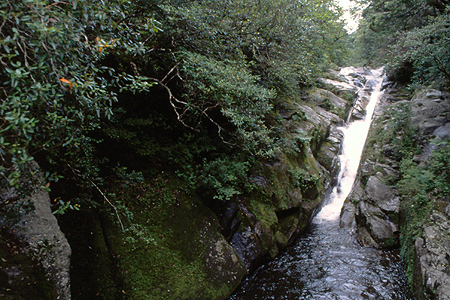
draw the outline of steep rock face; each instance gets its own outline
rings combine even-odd
[[[383,151],[383,141],[377,141],[376,137],[381,133],[376,130],[384,130],[381,119],[385,107],[389,105],[390,101],[388,96],[384,95],[379,101],[374,113],[372,125],[368,137],[360,164],[357,178],[351,191],[344,204],[341,214],[340,227],[354,227],[357,239],[362,244],[377,248],[387,248],[398,247],[399,243],[399,220],[400,200],[395,191],[383,182],[390,176],[394,176],[397,174],[396,167],[389,158],[383,155],[388,152]],[[363,91],[361,98],[360,96],[361,104],[352,114],[352,119],[358,119],[358,114],[365,114],[364,98],[368,98]],[[369,81],[366,88],[370,90],[372,86]]]
[[[32,204],[33,208],[31,212],[26,213],[23,208],[19,211],[18,222],[10,227],[6,224],[2,224],[19,242],[19,247],[16,251],[28,256],[33,261],[42,267],[46,277],[54,288],[55,292],[48,288],[41,290],[42,294],[39,296],[43,299],[71,299],[70,286],[70,275],[69,277],[71,249],[64,235],[61,231],[57,221],[50,208],[50,199],[47,192],[36,186],[33,194],[16,204],[24,206],[28,203]],[[26,272],[22,265],[17,267],[9,266],[4,270],[9,278],[9,284],[13,284],[13,280],[24,280],[34,277]],[[13,198],[14,190],[2,191],[2,199]]]
[[[414,95],[411,101],[411,119],[412,123],[417,125],[421,135],[432,135],[437,130],[444,127],[449,122],[449,118],[448,114],[450,110],[450,103],[446,97],[442,92],[434,90],[424,90]]]
[[[371,176],[363,189],[360,181],[356,182],[351,193],[347,199],[342,210],[340,223],[341,227],[350,227],[358,225],[359,229],[364,228],[364,230],[358,230],[357,239],[362,244],[378,248],[388,248],[397,247],[399,244],[398,235],[399,237],[399,210],[400,202],[399,198],[395,196],[392,189],[387,186],[376,176]]]
[[[450,299],[450,272],[449,268],[450,262],[450,225],[449,221],[450,213],[450,205],[448,205],[444,213],[436,212],[431,216],[429,224],[424,225],[422,236],[417,238],[415,242],[415,254],[414,279],[413,286],[419,299],[429,299],[431,295],[435,295],[437,299]]]
[[[426,164],[432,154],[439,146],[432,142],[437,138],[444,139],[450,137],[450,99],[449,95],[433,90],[424,90],[417,93],[408,101],[408,95],[400,93],[397,89],[388,87],[387,92],[381,100],[375,111],[374,118],[365,147],[357,179],[351,192],[344,205],[341,215],[341,227],[354,227],[360,243],[379,248],[389,248],[399,246],[398,236],[400,227],[405,226],[401,204],[403,200],[398,197],[396,189],[386,184],[388,182],[395,182],[399,180],[399,164],[402,158],[398,140],[407,134],[405,125],[395,126],[392,119],[416,126],[418,134],[416,140],[422,151],[414,156],[414,161],[418,164]],[[450,299],[449,292],[449,257],[448,250],[450,245],[448,219],[450,206],[446,205],[444,209],[437,209],[443,206],[439,204],[428,220],[422,220],[424,224],[421,233],[412,245],[402,244],[402,247],[413,248],[414,256],[413,262],[404,262],[408,265],[413,264],[412,285],[418,299]],[[408,243],[409,238],[405,237],[402,243]]]

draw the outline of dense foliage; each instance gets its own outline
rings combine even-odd
[[[216,223],[205,238],[203,216],[212,216],[210,208],[250,195],[259,201],[252,201],[254,207],[266,207],[258,202],[272,199],[257,189],[264,183],[250,178],[262,178],[264,163],[273,160],[290,146],[294,162],[300,162],[302,144],[311,140],[304,131],[297,141],[288,141],[279,112],[288,101],[301,101],[300,92],[313,84],[322,71],[343,61],[346,34],[333,0],[246,0],[228,1],[206,0],[106,0],[102,1],[6,0],[0,2],[0,189],[13,188],[17,193],[0,202],[2,217],[14,202],[30,192],[30,180],[40,180],[39,186],[50,190],[55,213],[64,215],[59,220],[73,248],[73,299],[99,298],[162,299],[224,298],[231,290],[230,282],[210,282],[204,266],[204,255],[208,240],[221,240]],[[308,174],[316,169],[300,170],[283,181],[296,180],[305,189],[319,179]],[[284,196],[289,192],[282,186],[269,188]],[[275,212],[261,209],[263,215],[270,213],[271,219],[276,219]],[[45,176],[33,176],[37,173],[36,160]]]
[[[273,155],[279,143],[273,129],[276,124],[276,106],[281,97],[297,92],[306,85],[310,85],[322,70],[341,59],[346,35],[332,1],[322,0],[303,2],[287,0],[267,1],[242,0],[238,1],[168,1],[150,0],[130,1],[114,0],[97,2],[78,0],[72,2],[31,0],[7,1],[0,3],[1,29],[0,76],[1,80],[0,171],[2,187],[13,187],[23,192],[33,172],[30,162],[36,159],[47,172],[45,180],[57,180],[62,177],[86,191],[99,190],[105,177],[119,178],[117,170],[123,167],[143,172],[148,177],[168,168],[189,181],[220,189],[215,195],[223,200],[242,192],[226,176],[241,176],[250,170],[250,156]],[[214,167],[225,161],[231,165],[222,181],[217,176],[213,181],[199,171],[223,173],[222,167]]]
[[[423,84],[427,85],[432,83],[437,87],[449,89],[450,83],[450,62],[449,57],[450,41],[449,37],[450,15],[450,2],[446,0],[432,1],[428,0],[410,1],[412,0],[368,1],[362,0],[368,7],[364,10],[363,17],[359,30],[355,35],[355,40],[358,45],[359,56],[364,63],[379,65],[387,63],[396,75],[396,79],[406,83]]]

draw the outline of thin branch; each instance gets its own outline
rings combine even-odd
[[[69,3],[61,1],[57,2],[56,2],[49,5],[43,8],[46,9],[47,9],[52,6],[56,5],[61,4],[69,5]]]
[[[176,63],[175,65],[166,75],[161,81],[162,82],[164,82],[171,73],[176,69],[177,69],[177,68],[180,63],[180,62]]]
[[[91,183],[99,192],[103,197],[108,204],[114,209],[119,222],[121,227],[122,231],[124,231],[124,226],[122,221],[119,215],[119,213],[117,209],[106,196],[100,188],[90,179],[89,180]]]
[[[168,76],[170,74],[176,69],[179,64],[178,63],[167,73],[165,77],[161,80],[154,78],[142,76],[139,73],[136,65],[134,62],[130,62],[133,68],[135,75],[146,79],[156,83],[162,87],[166,90],[169,96],[169,102],[173,109],[177,117],[177,120],[186,127],[197,132],[201,131],[197,128],[195,128],[186,124],[181,116],[184,116],[187,110],[187,108],[181,115],[178,110],[181,109],[175,105],[174,101],[183,105],[193,107],[197,110],[208,119],[216,126],[218,130],[218,134],[224,143],[232,145],[232,143],[227,142],[222,135],[222,131],[227,131],[214,120],[207,112],[207,110],[218,106],[220,104],[216,102],[216,105],[208,107],[204,109],[192,104],[190,105],[186,102],[178,99],[174,96],[170,88],[163,82]]]
[[[57,80],[60,86],[65,89],[65,88],[62,83],[59,79],[60,79],[60,77],[58,73],[54,64],[54,61],[50,52],[44,42],[42,42],[42,45],[49,56],[50,61],[52,68],[53,71],[58,80]]]
[[[113,208],[115,212],[122,230],[123,232],[124,230],[124,226],[117,209],[112,203],[106,196],[102,190],[89,178],[87,178],[90,183],[96,188],[103,197],[108,204]],[[79,170],[75,169],[69,164],[67,164],[71,171],[77,176],[79,176],[84,178],[86,177],[82,175]]]

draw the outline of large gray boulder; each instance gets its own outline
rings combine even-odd
[[[356,221],[360,227],[364,227],[365,230],[359,232],[357,238],[363,244],[367,244],[368,240],[374,241],[375,242],[368,245],[377,248],[385,248],[385,249],[397,247],[399,246],[398,239],[399,229],[398,225],[389,220],[379,207],[363,201],[359,203],[356,213]],[[370,235],[370,239],[367,236],[368,233]]]
[[[324,105],[334,107],[338,109],[344,110],[348,107],[348,103],[343,99],[337,96],[333,93],[329,91],[322,89],[318,88],[311,93],[310,96],[313,100],[320,105]]]
[[[340,227],[349,228],[357,226],[357,240],[362,244],[378,248],[389,248],[398,247],[399,243],[399,214],[400,200],[391,189],[376,176],[370,176],[365,186],[357,179],[350,194],[345,202],[341,212]]]
[[[393,192],[393,190],[384,183],[376,176],[370,176],[367,183],[366,183],[364,199],[365,201],[373,204],[380,208],[380,209],[387,217],[387,219],[391,220],[395,223],[399,223],[399,218],[400,198],[396,196]]]
[[[14,234],[16,238],[22,242],[23,247],[20,251],[25,253],[30,256],[39,263],[46,273],[45,276],[55,286],[57,299],[66,300],[71,299],[70,284],[70,263],[71,249],[69,243],[60,229],[57,220],[51,211],[49,194],[38,185],[35,189],[32,195],[16,203],[18,205],[24,207],[26,203],[31,203],[33,208],[32,212],[25,212],[23,207],[18,213],[18,223],[16,223],[9,228],[10,232]],[[3,191],[1,196],[3,199],[10,198],[15,194],[11,189],[7,191]],[[11,226],[2,219],[3,226]]]

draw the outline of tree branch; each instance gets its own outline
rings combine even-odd
[[[111,201],[107,198],[105,194],[90,178],[87,178],[90,183],[94,186],[103,197],[104,199],[114,210],[118,219],[120,226],[123,232],[125,230],[124,227],[123,223],[121,219],[118,211],[116,206],[113,205]],[[72,171],[76,176],[79,176],[84,178],[84,176],[79,173],[81,172],[76,169],[72,168],[73,167],[69,164],[67,164]]]
[[[96,188],[103,197],[108,204],[113,208],[115,212],[122,230],[123,232],[124,230],[124,226],[119,215],[119,213],[117,209],[106,196],[100,188],[90,179],[88,179],[92,185]]]
[[[169,102],[173,109],[177,117],[177,120],[184,126],[199,133],[200,130],[189,125],[185,123],[182,117],[184,116],[189,107],[193,107],[198,111],[217,127],[219,136],[225,144],[233,144],[228,142],[224,139],[222,135],[222,131],[227,131],[214,120],[206,111],[210,109],[218,106],[221,104],[217,103],[213,106],[210,106],[204,109],[197,106],[178,99],[174,96],[170,88],[164,81],[166,81],[170,74],[175,70],[177,70],[177,76],[179,76],[178,69],[179,62],[173,67],[169,71],[162,80],[157,79],[140,75],[137,68],[136,64],[134,62],[130,62],[133,68],[135,75],[156,83],[162,87],[167,91],[169,98]],[[180,108],[176,106],[175,102],[183,105],[187,107],[180,115]],[[173,78],[172,77],[168,82]]]

